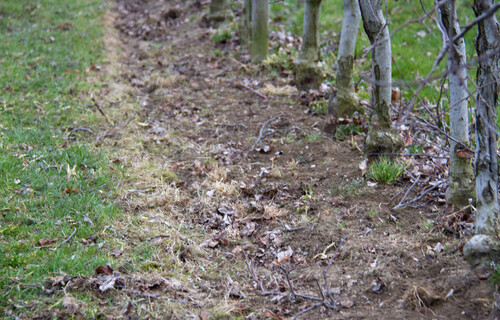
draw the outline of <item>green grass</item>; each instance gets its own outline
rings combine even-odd
[[[370,165],[367,173],[367,177],[377,182],[383,183],[390,184],[394,183],[398,177],[402,175],[407,167],[407,164],[403,162],[393,161],[387,157],[383,157],[378,160]]]
[[[76,119],[85,119],[86,108],[81,99],[81,95],[92,88],[85,82],[86,70],[100,59],[103,27],[100,22],[103,9],[101,0],[48,0],[36,2],[2,0],[0,4],[0,107],[0,293],[0,303],[34,300],[40,293],[40,285],[51,276],[65,274],[87,276],[93,274],[96,267],[109,261],[102,232],[104,228],[119,211],[112,201],[111,176],[106,156],[85,143],[85,132],[75,132],[82,142],[68,139],[67,130],[82,125]],[[40,239],[50,239],[53,243],[46,246],[40,246]],[[96,241],[85,240],[96,234]],[[15,312],[27,312],[23,307]]]

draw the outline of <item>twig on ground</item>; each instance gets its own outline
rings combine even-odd
[[[70,240],[76,232],[77,230],[75,227],[74,230],[70,235],[69,237],[68,237],[59,244],[53,249],[51,250],[55,251],[62,246],[62,245]]]
[[[105,138],[112,136],[121,130],[122,130],[128,126],[132,121],[135,117],[135,111],[132,115],[123,126],[116,128],[118,127],[113,127],[113,128],[102,135],[101,135],[96,138],[96,142],[100,142],[101,141]]]
[[[214,125],[219,126],[235,127],[239,127],[248,128],[245,124],[241,123],[217,123]]]
[[[333,298],[327,278],[328,271],[335,260],[337,258],[340,256],[340,251],[343,244],[347,238],[346,235],[340,242],[335,252],[329,261],[327,266],[323,273],[323,277],[325,284],[326,293],[328,297],[328,301],[320,285],[318,280],[315,280],[321,295],[321,298],[309,296],[297,293],[293,288],[293,286],[289,276],[290,272],[289,267],[285,268],[280,266],[280,268],[284,274],[289,287],[290,291],[295,298],[299,297],[307,300],[316,301],[320,301],[320,303],[317,303],[300,312],[295,315],[293,319],[296,319],[300,316],[308,312],[313,310],[318,307],[324,306],[328,309],[338,312],[339,310],[335,305],[335,301]]]
[[[404,196],[401,200],[393,209],[394,210],[404,207],[403,203],[406,199],[411,190],[412,190],[419,180],[421,176],[419,175],[418,175],[411,187],[408,189]]]
[[[106,120],[109,124],[113,124],[109,117],[107,115],[103,110],[100,105],[93,96],[91,98],[95,106],[101,114],[102,115],[104,116]]]
[[[250,87],[241,83],[238,85],[240,86],[247,89],[248,90],[254,93],[260,97],[264,99],[268,99],[269,98],[265,95]]]
[[[341,241],[338,246],[335,252],[329,262],[326,268],[323,272],[323,277],[325,282],[325,286],[327,291],[327,294],[330,299],[332,306],[334,303],[334,301],[332,296],[331,293],[329,284],[327,280],[327,274],[331,266],[336,258],[340,255],[340,251],[342,246],[348,237],[346,235]]]
[[[414,203],[420,200],[426,195],[430,192],[440,187],[444,182],[442,180],[434,185],[427,188],[422,191],[419,196],[405,203],[400,203],[398,206],[399,208],[407,206],[409,206]]]
[[[67,133],[68,136],[72,134],[73,132],[80,131],[84,131],[95,135],[95,133],[90,129],[89,128],[77,127],[78,128],[74,128]]]
[[[294,320],[298,318],[300,316],[310,311],[314,310],[314,309],[323,305],[323,303],[318,303],[311,306],[296,314],[292,319]]]
[[[242,251],[245,258],[245,263],[248,269],[249,273],[251,277],[259,286],[261,290],[262,295],[266,296],[271,295],[281,295],[281,293],[280,292],[276,292],[268,291],[264,288],[263,284],[258,278],[252,266],[252,262],[249,259],[245,251],[243,249]]]
[[[278,119],[283,115],[281,114],[278,115],[278,116],[271,118],[265,121],[261,127],[261,128],[259,131],[259,135],[258,137],[252,146],[252,147],[247,150],[247,152],[248,152],[255,149],[256,145],[264,138],[271,133],[265,133],[266,126],[270,123]]]
[[[241,87],[251,91],[263,99],[269,99],[269,97],[263,94],[251,87],[247,86],[248,85],[241,83],[239,83],[235,86],[237,87]]]

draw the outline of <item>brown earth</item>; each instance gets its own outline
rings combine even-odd
[[[323,116],[313,113],[294,88],[292,74],[285,70],[270,72],[269,67],[248,65],[248,57],[238,51],[237,38],[230,38],[224,43],[214,43],[211,36],[218,31],[204,20],[208,1],[119,0],[107,15],[108,32],[105,39],[107,62],[94,77],[104,83],[95,98],[112,123],[103,127],[95,145],[108,149],[115,156],[114,165],[126,167],[126,171],[115,170],[122,177],[120,202],[126,214],[105,234],[115,259],[113,284],[105,273],[93,279],[56,279],[52,285],[57,290],[70,281],[65,290],[86,290],[102,303],[98,315],[107,318],[164,319],[293,319],[410,319],[486,319],[493,309],[493,289],[487,280],[473,273],[462,258],[463,234],[437,223],[446,211],[437,197],[426,195],[419,208],[393,209],[413,184],[407,174],[392,185],[368,184],[358,168],[364,157],[359,147],[363,145],[363,135],[355,135],[343,141],[332,140],[320,132]],[[407,198],[415,198],[422,189],[413,188]],[[315,99],[328,99],[320,91]],[[106,282],[113,290],[102,290]]]

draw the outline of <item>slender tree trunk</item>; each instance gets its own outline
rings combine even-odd
[[[498,162],[496,150],[497,144],[497,116],[496,109],[498,105],[498,94],[500,89],[499,78],[499,67],[498,62],[500,57],[499,32],[499,25],[495,15],[478,22],[478,36],[476,40],[476,49],[478,56],[479,66],[477,72],[477,84],[478,92],[476,104],[476,153],[475,160],[476,180],[477,212],[475,224],[475,234],[464,247],[464,256],[474,266],[488,267],[492,261],[496,261],[500,255],[500,220],[498,198]],[[493,0],[474,0],[473,7],[476,17],[481,15],[493,6]]]
[[[361,15],[358,0],[343,0],[344,14],[338,55],[337,66],[335,90],[331,95],[328,104],[328,116],[325,125],[325,131],[332,133],[335,131],[336,123],[336,118],[346,116],[351,116],[354,112],[358,110],[358,100],[354,91],[353,75],[354,53]]]
[[[381,0],[359,0],[364,29],[372,45],[372,69],[371,102],[372,112],[370,116],[370,126],[365,143],[365,150],[369,158],[381,153],[397,153],[403,146],[402,138],[398,131],[392,128],[391,113],[391,101],[392,61],[390,40],[390,36],[386,20],[383,14]]]
[[[251,9],[251,59],[253,63],[259,63],[263,61],[267,58],[268,54],[269,46],[269,40],[268,23],[269,13],[268,0],[252,0]]]
[[[301,90],[318,89],[323,79],[323,73],[320,63],[321,59],[321,55],[319,47],[319,24],[321,5],[322,0],[305,0],[304,19],[302,41],[302,45],[295,71],[297,87]]]
[[[474,191],[474,175],[470,159],[460,157],[456,152],[461,148],[461,144],[465,145],[469,145],[468,121],[468,97],[467,80],[466,51],[464,38],[461,38],[449,47],[448,58],[450,109],[450,135],[454,140],[450,140],[450,156],[449,179],[449,185],[446,193],[447,201],[457,207],[463,207],[467,205],[470,198],[475,198]],[[438,9],[438,16],[440,28],[442,32],[444,44],[448,44],[449,40],[461,31],[456,15],[455,0],[449,0]]]
[[[243,9],[241,18],[240,37],[240,45],[242,50],[247,50],[250,48],[251,40],[251,15],[252,1],[250,0],[244,0],[243,5]]]
[[[208,17],[209,20],[214,21],[222,21],[235,18],[234,17],[234,15],[230,8],[229,4],[229,0],[212,0],[210,4],[210,13]]]

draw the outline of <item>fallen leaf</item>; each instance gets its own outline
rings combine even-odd
[[[108,265],[105,265],[97,267],[95,271],[97,275],[113,275],[113,269]]]
[[[342,307],[349,309],[350,308],[354,305],[354,302],[351,300],[347,298],[342,300],[341,299],[341,303],[340,301]]]
[[[202,311],[199,316],[199,320],[207,320],[207,313],[204,311]]]
[[[289,247],[286,251],[284,251],[277,253],[276,258],[273,262],[275,264],[281,264],[281,263],[290,261],[291,258],[293,254],[293,250]]]
[[[56,239],[42,238],[43,239],[39,239],[38,242],[40,246],[46,246],[52,244],[56,242]]]
[[[240,237],[250,236],[255,232],[257,225],[255,222],[248,222],[244,228],[244,229],[240,231]]]
[[[363,177],[366,173],[368,169],[368,159],[365,159],[360,163],[359,168],[361,171]]]
[[[444,246],[439,242],[432,248],[432,252],[433,251],[437,253],[442,252],[444,250]]]
[[[62,21],[58,24],[57,29],[64,31],[67,31],[72,29],[73,27],[72,23],[67,21]]]
[[[127,307],[125,308],[121,311],[122,315],[126,316],[130,315],[131,311],[132,311],[133,307],[132,303],[129,300]]]
[[[274,151],[274,146],[265,145],[261,147],[256,149],[257,152],[264,153],[268,153]]]

